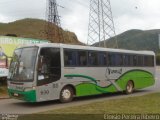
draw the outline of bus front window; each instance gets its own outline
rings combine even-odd
[[[25,47],[27,48],[23,48],[15,50],[12,61],[10,67],[8,79],[10,80],[17,81],[32,81],[34,77],[34,73],[35,67],[36,58],[38,50],[38,47]]]

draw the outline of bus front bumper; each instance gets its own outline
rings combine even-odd
[[[29,102],[36,102],[36,91],[35,90],[27,91],[19,91],[11,89],[8,89],[9,96],[12,98],[13,98],[26,101]]]

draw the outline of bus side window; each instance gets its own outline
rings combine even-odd
[[[98,56],[97,52],[91,51],[89,52],[88,53],[88,62],[90,66],[97,66],[98,64]]]
[[[137,66],[137,56],[135,54],[133,57],[133,66]]]
[[[107,57],[108,66],[111,66],[111,53],[109,53],[108,52]]]
[[[143,56],[142,55],[140,56],[141,55],[137,56],[137,66],[142,67],[143,65]]]
[[[132,67],[134,66],[133,59],[133,55],[129,55],[129,66]]]
[[[152,56],[144,56],[144,65],[150,67],[154,66],[154,57]]]
[[[108,65],[112,67],[114,67],[116,64],[116,54],[114,53],[108,53]]]
[[[87,52],[85,51],[78,51],[78,57],[77,55],[78,59],[78,66],[87,66]]]
[[[77,59],[76,61],[77,57],[77,52],[72,50],[66,49],[64,49],[64,62],[65,66],[76,66],[77,65],[77,61],[76,63]]]
[[[129,55],[124,55],[124,64],[127,68],[129,65]]]
[[[117,66],[122,66],[123,64],[123,55],[121,54],[115,54],[115,61],[116,59],[115,64]]]
[[[106,66],[107,64],[107,54],[105,52],[102,52],[98,53],[98,65],[101,66]]]

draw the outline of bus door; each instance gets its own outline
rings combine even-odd
[[[38,71],[37,84],[38,88],[37,93],[39,100],[40,101],[53,99],[54,95],[55,97],[56,90],[58,87],[59,86],[55,87],[55,82],[59,80],[60,80],[61,74],[61,65],[60,52],[60,48],[42,48],[40,51],[38,63]]]

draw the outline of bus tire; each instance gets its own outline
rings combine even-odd
[[[134,85],[133,81],[129,80],[131,81],[127,81],[129,82],[127,83],[125,92],[126,94],[130,94],[133,93],[134,89]]]
[[[74,93],[73,89],[69,86],[64,87],[61,91],[60,96],[60,101],[63,103],[71,102],[73,99]]]

